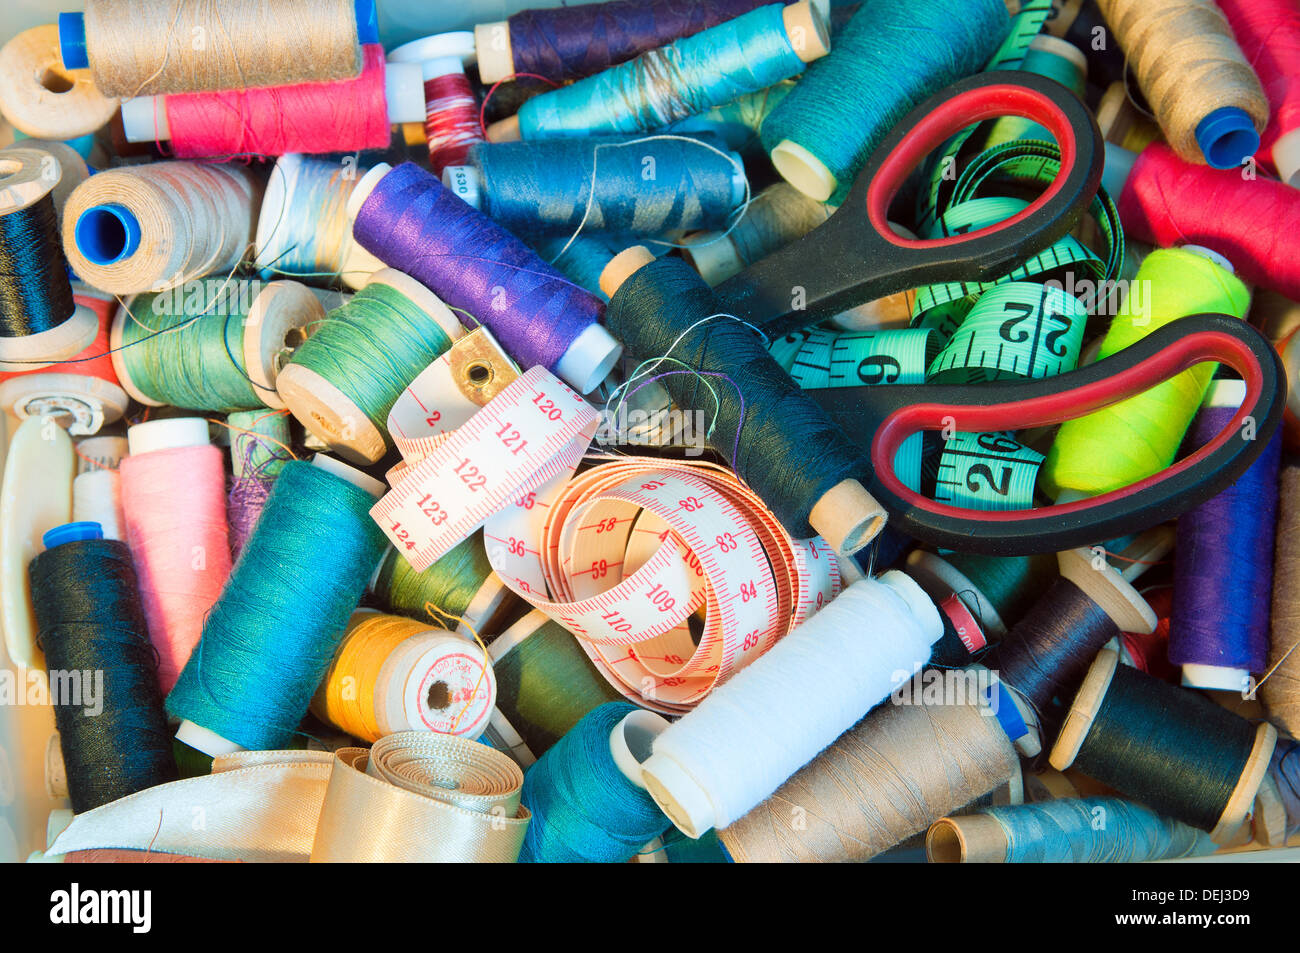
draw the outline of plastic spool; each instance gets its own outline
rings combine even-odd
[[[1118,653],[1107,647],[1098,654],[1076,696],[1050,756],[1051,766],[1064,772],[1074,763],[1104,703],[1119,661]],[[1265,721],[1258,725],[1253,746],[1240,777],[1211,833],[1211,838],[1220,843],[1235,832],[1243,823],[1264,780],[1277,739],[1277,730]]]
[[[112,360],[107,353],[108,326],[116,303],[113,299],[79,290],[74,295],[79,307],[88,307],[95,313],[105,340],[101,345],[99,337],[75,357],[72,364],[57,364],[35,372],[19,374],[0,381],[0,406],[19,419],[52,416],[62,418],[70,434],[77,437],[95,434],[106,424],[114,423],[124,415],[130,400],[119,382],[87,373],[71,372],[91,363],[92,358]]]
[[[267,283],[252,301],[244,322],[243,353],[234,356],[251,382],[254,393],[271,409],[283,409],[285,405],[276,388],[279,375],[295,348],[326,315],[319,299],[305,286],[296,281],[282,280]],[[148,406],[167,406],[166,402],[151,398],[131,376],[122,347],[125,322],[132,319],[133,296],[118,311],[112,324],[110,346],[114,369],[122,386],[132,398]],[[215,315],[204,315],[196,320],[211,320]],[[179,290],[171,293],[179,297]]]
[[[350,685],[363,698],[373,698],[373,718],[380,737],[399,731],[420,730],[477,740],[488,727],[496,696],[496,680],[484,654],[473,642],[435,626],[403,640],[384,661],[372,686]],[[312,710],[323,720],[330,721],[327,715],[331,682],[349,643],[346,634],[312,703]],[[383,615],[375,610],[363,609],[354,612],[348,624],[349,636],[360,624]],[[365,737],[365,741],[374,742],[378,737]]]
[[[291,364],[277,378],[276,385],[283,403],[308,430],[325,440],[331,450],[357,463],[375,463],[385,455],[388,444],[386,435],[374,425],[351,398],[317,372],[299,364]],[[449,308],[430,290],[404,273],[391,268],[385,268],[370,277],[366,284],[384,284],[399,292],[419,308],[453,340],[460,338],[465,330]]]
[[[177,740],[212,757],[244,751],[244,747],[226,739],[213,731],[188,720],[182,720],[175,735]],[[377,499],[384,494],[386,488],[383,483],[340,461],[317,453],[310,463],[352,484]],[[157,421],[153,423],[171,423],[171,421]]]
[[[78,305],[67,319],[57,326],[38,333],[14,337],[0,337],[0,371],[18,372],[38,369],[75,356],[91,344],[98,332],[98,319],[90,308]],[[0,216],[21,212],[30,208],[50,194],[61,177],[61,169],[57,160],[48,153],[35,149],[7,149],[0,152]],[[50,239],[57,242],[57,234]]]
[[[0,50],[0,109],[16,129],[29,136],[57,140],[73,139],[96,131],[108,123],[117,109],[117,101],[101,94],[88,69],[65,69],[60,52],[58,27],[51,23],[27,30],[13,37]]]
[[[408,63],[391,63],[385,67],[385,98],[389,123],[395,125],[420,121],[424,115],[424,101],[418,69]],[[131,143],[170,141],[171,134],[167,113],[167,96],[139,96],[122,100],[121,109],[123,133],[127,141]]]
[[[622,353],[622,345],[600,323],[592,323],[573,340],[555,368],[555,373],[583,394],[591,393],[607,377]],[[368,171],[357,184],[348,200],[347,215],[349,222],[355,223],[359,210],[383,176],[393,169],[389,164],[381,163]]]
[[[299,154],[288,154],[278,159],[268,179],[260,207],[256,228],[254,265],[262,271],[263,277],[272,277],[285,250],[276,240],[276,231],[292,216],[302,215],[300,190],[303,177],[308,174],[307,164],[317,161]],[[362,288],[373,274],[384,269],[385,264],[353,240],[350,219],[343,223],[344,233],[339,242],[341,250],[337,267],[341,281],[354,290]],[[348,171],[357,176],[361,170],[346,170],[340,167],[339,174],[345,177]],[[303,279],[313,283],[324,277],[302,275]],[[353,188],[349,185],[339,188]]]
[[[27,568],[32,559],[45,549],[44,532],[71,521],[73,480],[75,471],[73,444],[65,431],[52,421],[30,418],[20,425],[9,442],[0,497],[0,614],[8,657],[16,668],[39,668],[44,660],[35,640],[36,633]]]

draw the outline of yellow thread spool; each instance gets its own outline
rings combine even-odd
[[[1074,496],[1092,496],[1114,490],[1152,475],[1169,466],[1203,398],[1217,364],[1202,363],[1138,395],[1061,426],[1041,470],[1040,486],[1054,500],[1067,492]],[[1249,289],[1230,271],[1230,265],[1210,251],[1188,247],[1153,251],[1140,266],[1124,305],[1115,316],[1097,357],[1103,359],[1133,344],[1177,318],[1204,312],[1221,312],[1243,318],[1249,304]]]

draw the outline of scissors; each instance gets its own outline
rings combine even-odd
[[[1229,486],[1258,457],[1278,427],[1285,406],[1285,374],[1275,349],[1247,323],[1226,315],[1202,314],[1173,321],[1117,354],[1080,369],[1047,379],[960,385],[884,385],[812,389],[805,392],[868,451],[873,471],[865,485],[889,512],[892,526],[922,541],[953,550],[999,555],[1057,552],[1128,534],[1173,518]],[[957,82],[918,107],[891,132],[857,177],[844,205],[819,227],[714,289],[726,308],[775,338],[870,300],[933,282],[989,281],[1002,277],[1073,229],[1097,192],[1104,160],[1096,123],[1076,96],[1052,80],[1023,72],[991,72]],[[1105,495],[1030,510],[986,511],[941,504],[905,486],[892,464],[903,441],[918,431],[941,431],[955,420],[968,433],[1038,428],[1084,415],[1134,395],[1203,361],[1216,361],[1236,371],[1246,383],[1247,397],[1229,424],[1209,443],[1157,474]],[[931,240],[901,238],[888,224],[888,209],[915,164],[968,124],[1009,114],[1029,118],[1051,131],[1061,151],[1060,171],[1045,192],[1019,214],[979,231]],[[1254,440],[1239,436],[1248,418],[1254,421]],[[797,288],[804,289],[803,309],[793,308]]]

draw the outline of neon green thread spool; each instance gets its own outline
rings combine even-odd
[[[376,463],[388,449],[387,416],[406,386],[425,368],[451,347],[464,331],[448,307],[423,285],[402,273],[388,267],[374,274],[363,288],[344,305],[331,311],[281,373],[276,385],[287,407],[309,432],[327,443],[332,450],[355,463]]]
[[[1134,397],[1062,425],[1050,449],[1039,480],[1043,491],[1055,499],[1067,492],[1074,496],[1092,496],[1118,489],[1159,472],[1170,464],[1201,402],[1217,364],[1202,363]],[[1124,306],[1118,311],[1101,345],[1098,359],[1108,357],[1179,317],[1205,312],[1220,312],[1244,318],[1251,297],[1245,284],[1232,273],[1230,264],[1211,251],[1190,247],[1153,251],[1141,265]]]

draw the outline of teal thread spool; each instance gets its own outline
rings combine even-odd
[[[671,826],[640,780],[640,764],[649,757],[653,738],[669,726],[664,718],[625,702],[611,702],[591,711],[526,772],[520,802],[533,813],[519,858],[520,862],[625,862],[637,854],[644,846]]]
[[[787,7],[771,4],[655,50],[566,87],[546,92],[527,101],[516,116],[492,125],[488,131],[489,141],[650,131],[771,86],[801,73],[806,63],[825,55],[830,44],[822,17],[806,0]]]
[[[1020,67],[1023,70],[1052,79],[1071,90],[1081,99],[1085,98],[1087,83],[1087,59],[1083,52],[1069,42],[1047,34],[1040,34],[1030,43]],[[1005,116],[995,121],[985,143],[986,149],[1017,139],[1035,139],[1053,141],[1051,134],[1042,126],[1022,117]]]
[[[282,411],[259,410],[230,413],[227,422],[230,429],[232,480],[227,509],[232,559],[237,558],[264,508],[272,487],[283,467],[293,456],[289,443],[288,414]]]
[[[539,610],[533,610],[489,645],[497,681],[497,707],[520,735],[535,756],[541,756],[593,709],[608,702],[622,701],[623,697],[597,669],[572,634]]]
[[[293,460],[284,467],[261,516],[203,629],[203,636],[167,700],[167,711],[184,722],[175,737],[187,745],[214,756],[241,749],[270,750],[287,746],[330,662],[369,577],[388,543],[368,511],[384,488],[379,481],[319,454],[311,464]]]
[[[330,312],[281,373],[276,385],[286,406],[309,432],[327,443],[331,450],[356,463],[376,463],[388,449],[387,417],[395,401],[418,374],[451,347],[464,331],[455,316],[432,292],[408,276],[391,268],[376,273],[350,301]]]
[[[947,85],[981,70],[1008,32],[1011,23],[1003,0],[866,0],[836,40],[835,51],[813,66],[763,125],[762,140],[781,176],[812,198],[841,205],[853,179],[871,152],[911,108]]]
[[[1056,554],[1004,557],[951,553],[941,556],[917,549],[907,558],[907,571],[937,603],[955,592],[975,616],[991,641],[999,640],[1030,609],[1051,583],[1060,576]]]
[[[390,548],[377,570],[371,585],[371,592],[379,603],[392,612],[468,634],[468,630],[457,629],[458,623],[466,623],[481,635],[486,636],[503,608],[508,608],[511,601],[509,591],[491,568],[481,532],[476,532],[423,572],[416,572],[396,549]]]
[[[169,406],[223,412],[283,406],[275,386],[281,367],[303,336],[303,330],[325,315],[318,299],[305,286],[293,281],[262,282],[216,277],[191,282],[160,294],[151,293],[134,296],[117,313],[110,332],[110,351],[114,369],[124,389],[135,399],[149,406]]]
[[[588,234],[584,232],[571,238],[567,236],[549,236],[532,239],[530,243],[538,255],[557,268],[570,280],[605,301],[609,298],[599,287],[599,276],[614,256],[634,242],[630,239],[602,234]]]

